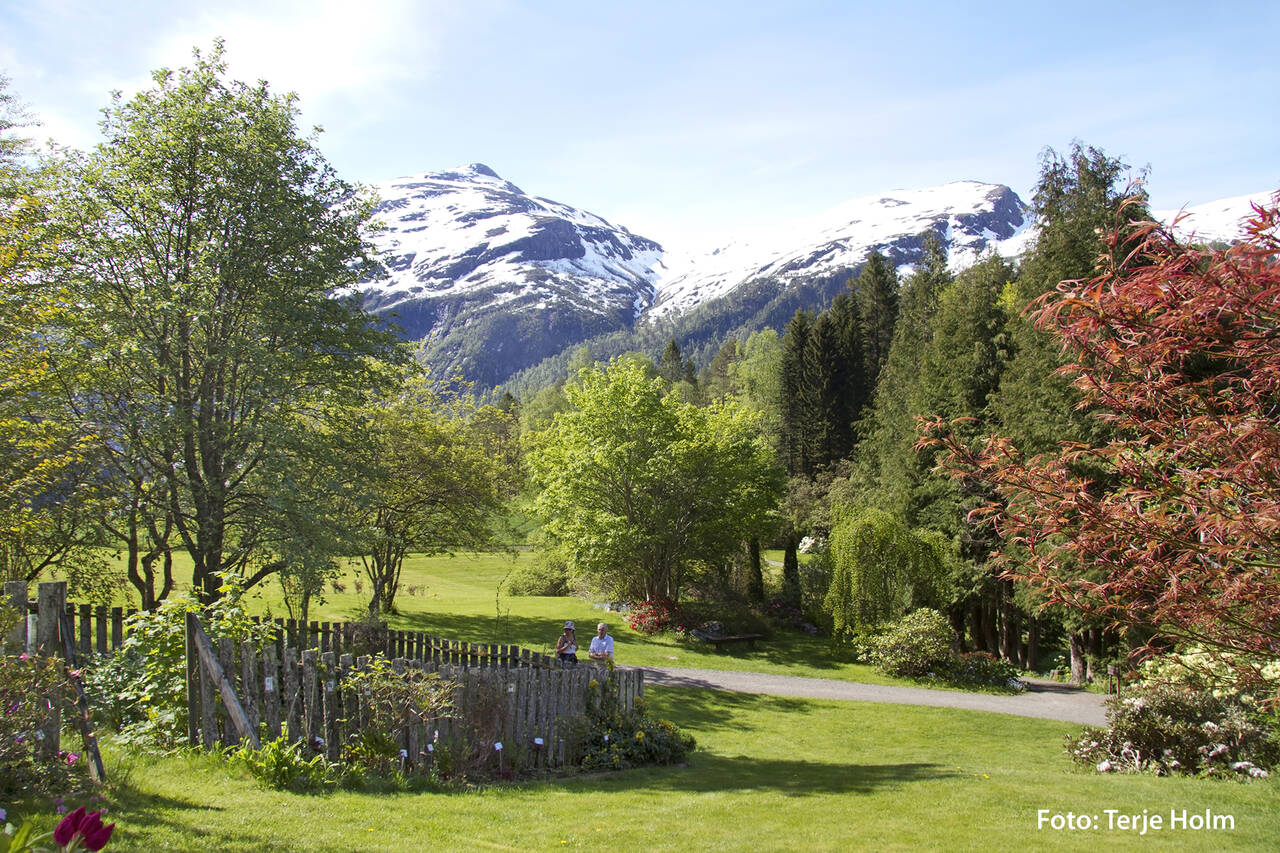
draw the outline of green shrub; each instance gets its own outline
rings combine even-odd
[[[953,650],[954,633],[946,617],[936,610],[921,608],[909,614],[872,641],[871,659],[880,671],[890,676],[917,678],[933,675],[944,677],[949,673],[955,656]]]
[[[362,772],[380,776],[390,776],[401,771],[403,757],[392,734],[411,724],[429,723],[448,713],[452,706],[457,684],[438,675],[410,667],[399,673],[384,656],[372,658],[369,664],[348,674],[343,680],[342,689],[362,697],[363,713],[358,725],[346,720],[345,729],[354,733],[343,746],[343,759],[345,764]]]
[[[255,750],[246,743],[228,752],[227,757],[230,764],[244,768],[264,786],[273,789],[300,792],[312,792],[330,790],[344,779],[339,765],[329,763],[323,755],[305,756],[302,743],[290,743],[287,735],[272,740],[263,742],[260,748]]]
[[[1016,666],[1009,661],[1001,659],[984,652],[972,652],[954,655],[944,676],[949,683],[959,685],[1005,687],[1021,690],[1022,684],[1018,681],[1019,671]]]
[[[537,551],[533,558],[515,567],[504,582],[503,589],[506,594],[514,596],[565,596],[569,590],[569,570],[561,552],[557,550]]]
[[[185,633],[185,617],[188,612],[202,613],[202,605],[189,595],[177,595],[164,602],[156,611],[135,614],[127,621],[123,646],[113,655],[96,658],[86,670],[85,685],[96,719],[104,727],[117,732],[119,742],[165,750],[176,748],[185,741],[187,727]],[[202,615],[202,625],[210,639],[230,638],[238,644],[247,639],[259,646],[271,641],[275,626],[252,619],[242,607],[243,589],[234,579],[222,586],[223,597]]]
[[[1275,720],[1269,721],[1246,708],[1236,699],[1169,683],[1138,684],[1123,696],[1107,699],[1107,728],[1088,727],[1079,735],[1067,737],[1066,747],[1074,762],[1107,772],[1264,777],[1280,763],[1280,743],[1276,738]]]

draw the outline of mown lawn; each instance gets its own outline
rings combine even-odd
[[[1061,746],[1078,725],[950,709],[827,701],[650,687],[646,694],[654,710],[694,734],[699,745],[688,766],[534,781],[467,792],[291,794],[266,790],[208,756],[142,757],[107,748],[112,816],[120,828],[108,850],[252,851],[505,850],[729,851],[920,850],[1190,850],[1273,850],[1280,833],[1280,783],[1103,776],[1073,769]],[[615,615],[576,598],[495,598],[496,585],[513,565],[509,555],[412,558],[405,569],[394,625],[464,640],[519,643],[535,649],[549,648],[565,618],[577,619],[585,637],[600,617],[610,623],[621,664],[700,666],[889,683],[866,667],[832,661],[824,640],[783,632],[754,652],[722,654],[635,634]],[[340,580],[347,591],[328,594],[312,618],[345,621],[363,613],[365,598],[354,591],[354,571]],[[1107,809],[1163,816],[1166,826],[1144,835],[1107,826]],[[1101,828],[1071,831],[1037,827],[1039,811],[1096,817]],[[1169,811],[1233,819],[1233,829],[1203,830],[1169,828]],[[284,607],[270,585],[253,598],[253,609],[281,616]]]
[[[1277,783],[1103,776],[1072,770],[1060,746],[1070,724],[953,710],[651,688],[648,695],[655,711],[694,733],[700,744],[688,766],[531,782],[464,793],[298,795],[264,790],[208,758],[174,757],[157,760],[111,753],[108,765],[123,781],[112,805],[119,833],[109,849],[208,851],[554,850],[559,849],[628,851],[1069,850],[1273,850],[1280,831]],[[1146,835],[1106,828],[1106,809],[1166,815],[1172,810],[1232,817],[1234,830],[1163,829]],[[1037,829],[1038,810],[1099,816],[1103,828],[1083,831]]]
[[[867,666],[839,661],[832,657],[827,639],[789,631],[778,632],[754,651],[742,649],[717,654],[712,647],[697,647],[666,635],[646,636],[630,630],[622,614],[603,610],[603,603],[568,597],[499,596],[496,589],[518,561],[532,559],[526,551],[509,554],[491,553],[409,557],[405,565],[396,602],[399,613],[390,617],[390,626],[463,641],[512,643],[550,654],[565,619],[575,620],[584,647],[599,621],[606,621],[616,644],[615,658],[622,665],[695,667],[809,676],[878,684],[903,684],[910,683],[882,676]],[[338,581],[344,592],[326,591],[324,603],[313,605],[311,620],[345,621],[362,618],[367,608],[367,593],[356,593],[359,567],[351,567]],[[285,616],[285,608],[276,586],[266,583],[250,605],[258,612]]]

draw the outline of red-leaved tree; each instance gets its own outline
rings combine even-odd
[[[1262,678],[1257,661],[1280,658],[1280,239],[1280,195],[1257,208],[1239,243],[1227,250],[1195,249],[1152,222],[1139,227],[1140,246],[1117,265],[1101,260],[1101,273],[1089,282],[1068,281],[1030,307],[1035,324],[1058,337],[1072,362],[1061,369],[1083,394],[1082,407],[1110,423],[1112,439],[1102,446],[1063,445],[1057,453],[1029,459],[998,435],[970,446],[950,424],[933,420],[919,446],[942,447],[940,468],[959,478],[976,476],[995,488],[1000,500],[984,510],[994,521],[1004,543],[995,558],[1008,577],[1024,580],[1045,592],[1049,600],[1119,624],[1142,625],[1156,632],[1152,643],[1192,642],[1233,659],[1247,681]]]

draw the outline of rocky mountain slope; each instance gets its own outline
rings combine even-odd
[[[494,386],[513,371],[555,353],[572,342],[631,325],[641,309],[651,303],[662,257],[661,246],[591,214],[563,204],[530,196],[482,164],[396,179],[375,185],[381,199],[375,213],[386,229],[374,240],[385,253],[386,277],[360,286],[366,308],[396,320],[410,339],[427,341],[428,360],[440,371],[460,374],[482,386]]]
[[[932,188],[892,191],[850,201],[820,215],[695,256],[673,257],[655,242],[568,205],[529,195],[482,164],[473,165],[396,179],[375,185],[382,200],[375,213],[386,228],[375,240],[384,253],[385,276],[359,286],[366,307],[399,323],[410,339],[424,341],[427,358],[439,375],[459,374],[485,389],[505,383],[514,375],[591,340],[596,358],[676,338],[686,353],[712,352],[727,335],[784,325],[798,308],[822,308],[856,274],[872,249],[881,251],[902,270],[918,259],[926,231],[940,236],[953,268],[962,269],[990,250],[1011,258],[1020,254],[1034,232],[1020,197],[1006,186],[963,181]],[[1251,201],[1266,201],[1266,193],[1192,207],[1181,228],[1207,240],[1232,238]],[[1170,221],[1176,210],[1159,214]]]

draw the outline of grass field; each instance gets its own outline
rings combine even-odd
[[[1274,850],[1280,829],[1276,781],[1246,784],[1208,780],[1101,776],[1072,770],[1060,746],[1070,724],[954,710],[795,699],[677,689],[650,689],[654,710],[695,734],[700,744],[688,766],[546,781],[466,793],[294,795],[260,789],[206,757],[174,757],[159,760],[110,755],[109,768],[126,778],[112,811],[121,828],[110,849],[208,851],[556,850],[670,851],[1024,850]],[[1144,835],[1107,827],[1107,809],[1163,815],[1166,826]],[[1097,816],[1103,828],[1077,831],[1037,828],[1039,810]],[[1234,829],[1197,830],[1168,827],[1169,812],[1231,817]]]
[[[700,744],[687,766],[539,781],[462,793],[352,793],[301,795],[263,790],[210,757],[182,755],[158,759],[108,750],[113,818],[120,826],[109,850],[255,851],[510,850],[706,851],[985,850],[1274,850],[1280,834],[1280,783],[1273,779],[1246,784],[1204,779],[1105,776],[1073,769],[1062,749],[1063,737],[1079,729],[1073,724],[937,708],[799,699],[652,687],[646,692],[653,710],[691,732]],[[566,617],[591,626],[604,612],[573,598],[494,598],[494,588],[512,564],[507,557],[414,558],[402,583],[425,588],[425,594],[402,596],[396,625],[458,638],[548,646]],[[868,669],[829,661],[823,640],[780,635],[756,653],[720,655],[634,634],[613,614],[607,614],[620,662],[744,669],[884,682]],[[342,619],[358,616],[364,604],[347,578],[347,592],[330,596],[315,618]],[[1161,816],[1161,829],[1124,830],[1108,812]],[[1046,820],[1071,813],[1097,820],[1092,829],[1053,829]],[[1212,816],[1207,829],[1169,825],[1185,811],[1187,818]],[[253,606],[279,614],[280,602],[267,590]]]

